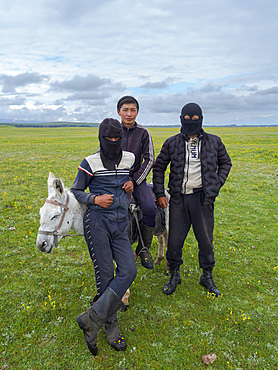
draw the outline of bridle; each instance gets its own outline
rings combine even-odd
[[[55,231],[44,231],[39,229],[38,232],[38,234],[55,236],[54,237],[54,243],[55,247],[58,247],[58,237],[62,235],[62,239],[69,236],[84,236],[81,234],[77,234],[73,235],[69,234],[63,234],[59,232],[59,230],[61,227],[63,223],[66,213],[69,209],[68,207],[69,201],[69,195],[67,195],[66,203],[64,204],[61,203],[55,200],[52,200],[46,199],[45,203],[48,203],[54,205],[59,206],[64,209],[61,219],[58,226],[53,230]]]

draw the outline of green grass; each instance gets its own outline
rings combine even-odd
[[[191,231],[188,237],[183,250],[184,263],[181,268],[182,283],[171,297],[163,295],[162,289],[167,279],[164,275],[165,260],[151,272],[138,265],[138,275],[131,288],[130,307],[126,313],[119,313],[120,326],[128,344],[126,352],[117,352],[110,348],[102,330],[98,338],[99,354],[96,358],[90,355],[76,321],[76,316],[89,307],[89,302],[96,292],[93,267],[83,238],[67,238],[49,255],[39,252],[35,245],[39,221],[39,210],[47,196],[47,178],[50,171],[63,179],[67,187],[71,187],[81,160],[98,148],[97,128],[19,128],[0,126],[1,155],[0,206],[1,217],[0,242],[0,283],[1,301],[0,369],[206,369],[200,357],[214,351],[218,359],[210,366],[216,369],[273,369],[278,367],[277,318],[278,313],[277,282],[278,259],[277,254],[277,222],[278,128],[208,128],[207,131],[221,136],[232,158],[233,165],[230,175],[215,204],[215,236],[214,240],[216,261],[214,276],[218,287],[225,294],[216,299],[207,293],[198,283],[201,272],[197,263],[198,247]],[[157,155],[165,139],[178,132],[178,128],[149,128],[152,134]],[[156,253],[156,241],[151,250]]]

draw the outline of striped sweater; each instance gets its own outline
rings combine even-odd
[[[100,156],[100,151],[83,159],[78,169],[77,175],[71,190],[78,201],[85,204],[93,210],[97,212],[100,212],[113,221],[121,221],[127,218],[130,195],[126,193],[122,188],[123,184],[130,179],[129,173],[134,161],[134,155],[131,153],[123,151],[121,161],[115,170],[108,170],[103,165]],[[111,206],[107,208],[101,207],[93,203],[95,196],[99,196],[105,194],[113,194],[113,202]],[[90,194],[84,191],[89,187]]]

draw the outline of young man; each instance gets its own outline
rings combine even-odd
[[[181,133],[167,139],[164,143],[154,165],[153,174],[154,191],[157,197],[157,203],[162,209],[167,206],[168,202],[164,194],[164,180],[166,167],[171,162],[169,181],[170,200],[169,217],[169,236],[166,256],[169,264],[171,275],[163,290],[166,295],[172,294],[181,282],[179,269],[182,262],[182,250],[185,239],[192,224],[195,236],[198,242],[199,252],[199,265],[203,272],[199,282],[211,293],[217,297],[220,293],[214,282],[212,272],[215,263],[213,247],[214,212],[214,201],[227,178],[232,165],[230,158],[221,139],[217,136],[205,133],[202,127],[203,116],[200,106],[194,103],[188,103],[182,109],[180,119],[182,124]]]
[[[130,195],[133,190],[133,184],[129,176],[130,170],[134,162],[134,154],[121,150],[122,130],[120,122],[111,118],[105,120],[100,124],[99,131],[100,150],[96,153],[85,158],[81,163],[75,181],[71,190],[79,202],[86,204],[88,208],[84,216],[84,233],[91,258],[94,264],[97,293],[90,309],[77,317],[78,324],[83,331],[87,346],[93,355],[97,355],[97,333],[103,325],[109,344],[117,350],[126,350],[126,342],[119,329],[117,318],[117,311],[122,305],[121,299],[134,280],[137,272],[132,248],[127,235],[127,224]],[[115,277],[113,259],[116,263]],[[84,191],[89,188],[89,193]]]
[[[135,162],[134,167],[131,173],[131,177],[134,185],[133,195],[139,206],[142,211],[143,216],[142,221],[140,224],[140,229],[144,245],[142,245],[140,237],[136,250],[136,254],[140,256],[142,266],[148,269],[153,269],[153,263],[151,255],[149,251],[152,242],[154,226],[155,226],[156,206],[154,199],[146,182],[146,178],[153,166],[154,160],[154,150],[151,135],[147,129],[136,122],[136,118],[139,111],[139,105],[137,100],[131,96],[124,96],[117,102],[117,110],[118,114],[121,118],[123,130],[122,145],[122,150],[125,150],[134,153],[135,157]]]

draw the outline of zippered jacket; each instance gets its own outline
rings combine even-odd
[[[78,201],[85,204],[95,212],[100,212],[113,221],[119,222],[127,219],[128,213],[128,208],[130,199],[130,195],[121,188],[126,181],[131,180],[129,173],[130,169],[133,165],[135,158],[133,153],[123,151],[121,161],[115,170],[109,170],[104,167],[100,157],[100,151],[83,159],[78,169],[77,175],[71,190]],[[110,207],[106,208],[93,204],[94,197],[105,194],[113,194],[113,202]],[[84,191],[89,187],[90,194]]]
[[[154,160],[154,151],[153,144],[151,136],[149,132],[145,127],[140,125],[136,123],[130,128],[125,127],[122,123],[123,133],[121,146],[123,150],[131,152],[135,155],[135,160],[134,167],[131,172],[131,177],[133,181],[136,185],[140,185],[144,181],[151,170],[153,166]]]
[[[205,194],[205,203],[213,203],[218,195],[220,189],[224,184],[227,178],[232,165],[231,160],[222,141],[218,136],[206,133],[202,129],[199,139],[201,142],[201,151],[200,155],[201,167],[202,186]],[[182,184],[184,176],[184,172],[186,152],[185,140],[189,140],[186,135],[180,133],[169,138],[165,141],[157,158],[153,170],[153,181],[154,185],[153,189],[157,198],[164,196],[164,186],[165,172],[170,162],[169,188],[169,192],[171,196],[171,200],[175,202],[179,202],[179,195],[182,191]]]

